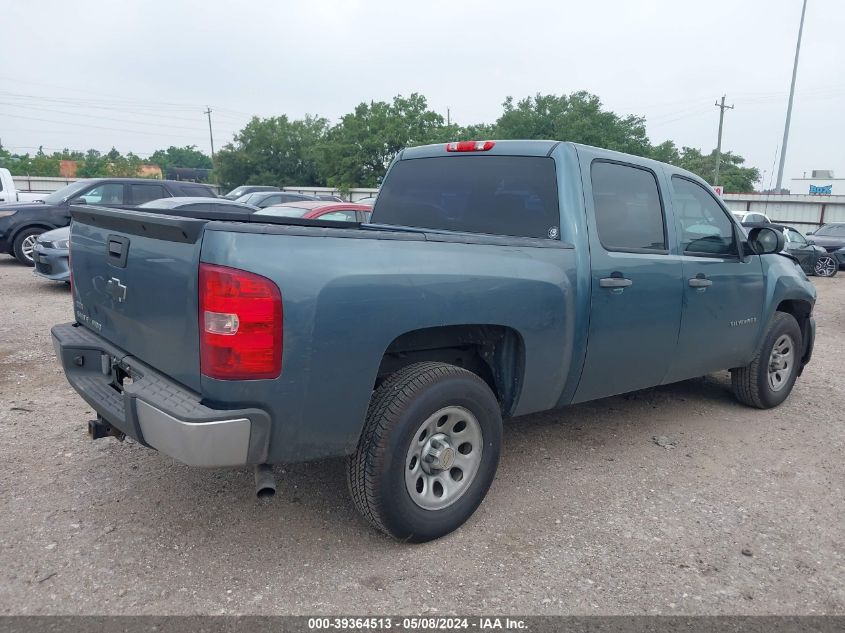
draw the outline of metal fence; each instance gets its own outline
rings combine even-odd
[[[82,179],[78,178],[56,177],[20,176],[12,176],[16,189],[21,192],[34,193],[51,193]],[[216,193],[220,194],[220,186],[213,184],[207,183]]]
[[[835,222],[845,222],[845,196],[823,196],[800,194],[768,194],[745,193],[741,194],[723,194],[723,200],[728,208],[733,211],[751,211],[764,213],[774,222],[788,224],[804,232],[815,230],[824,223]],[[49,193],[78,180],[74,178],[13,176],[14,182],[19,191],[43,193]],[[330,187],[303,187],[289,186],[283,190],[313,195],[334,195],[341,196],[353,202],[368,197],[375,196],[379,190],[375,188],[355,188],[345,191]],[[218,186],[210,185],[216,191],[220,193]]]
[[[833,222],[845,222],[845,196],[821,196],[801,194],[764,194],[746,193],[744,194],[723,194],[723,200],[730,211],[751,211],[765,214],[774,222],[790,225],[802,232],[813,231],[823,224]]]

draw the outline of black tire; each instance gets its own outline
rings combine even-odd
[[[837,259],[830,255],[822,255],[817,258],[814,267],[813,272],[816,276],[825,277],[832,277],[836,275],[839,270],[839,264]]]
[[[494,478],[500,455],[502,432],[502,422],[499,404],[489,386],[477,375],[465,369],[439,362],[421,362],[406,367],[389,376],[376,390],[371,400],[365,425],[356,451],[348,460],[348,482],[351,495],[358,510],[373,526],[399,540],[410,542],[424,542],[441,537],[457,529],[473,514],[484,498]],[[482,445],[480,461],[474,476],[454,502],[441,509],[424,509],[412,499],[405,482],[406,457],[421,425],[428,418],[445,407],[461,407],[471,412],[481,429]]]
[[[21,263],[30,267],[34,266],[34,262],[31,257],[27,257],[24,251],[24,244],[27,239],[44,233],[46,229],[38,227],[34,227],[30,228],[24,229],[17,234],[13,242],[12,251],[15,258]]]
[[[781,404],[789,395],[797,378],[803,353],[803,339],[800,328],[795,318],[790,313],[776,312],[769,325],[760,347],[751,363],[747,366],[731,370],[732,386],[735,397],[746,405],[762,409],[772,408]],[[769,384],[769,372],[772,352],[775,345],[785,334],[791,338],[793,348],[789,375],[777,391]]]

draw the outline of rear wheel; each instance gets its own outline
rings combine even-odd
[[[795,318],[790,313],[776,312],[763,339],[762,343],[755,357],[748,366],[731,370],[733,392],[739,401],[750,406],[763,409],[775,407],[782,403],[789,395],[797,377],[802,355],[803,348],[801,331]]]
[[[832,255],[822,255],[817,260],[814,266],[814,272],[817,276],[824,277],[832,277],[837,274],[839,267],[838,261]]]
[[[357,508],[372,525],[397,539],[413,542],[430,541],[455,530],[469,518],[481,503],[493,480],[499,459],[502,429],[499,405],[489,386],[477,375],[465,369],[443,363],[425,362],[411,365],[391,375],[374,393],[358,448],[348,463],[348,480],[351,494]]]
[[[21,230],[13,241],[13,253],[20,263],[30,266],[34,266],[33,253],[36,241],[38,236],[46,231],[42,228],[35,227]]]

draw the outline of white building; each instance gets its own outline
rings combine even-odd
[[[845,195],[845,178],[835,178],[832,170],[813,170],[808,178],[806,172],[802,178],[795,178],[791,179],[790,194],[829,195]]]

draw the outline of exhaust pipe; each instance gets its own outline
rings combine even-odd
[[[268,464],[259,464],[254,466],[254,471],[256,495],[259,499],[269,499],[273,497],[276,491],[276,481],[272,471],[272,466]]]

